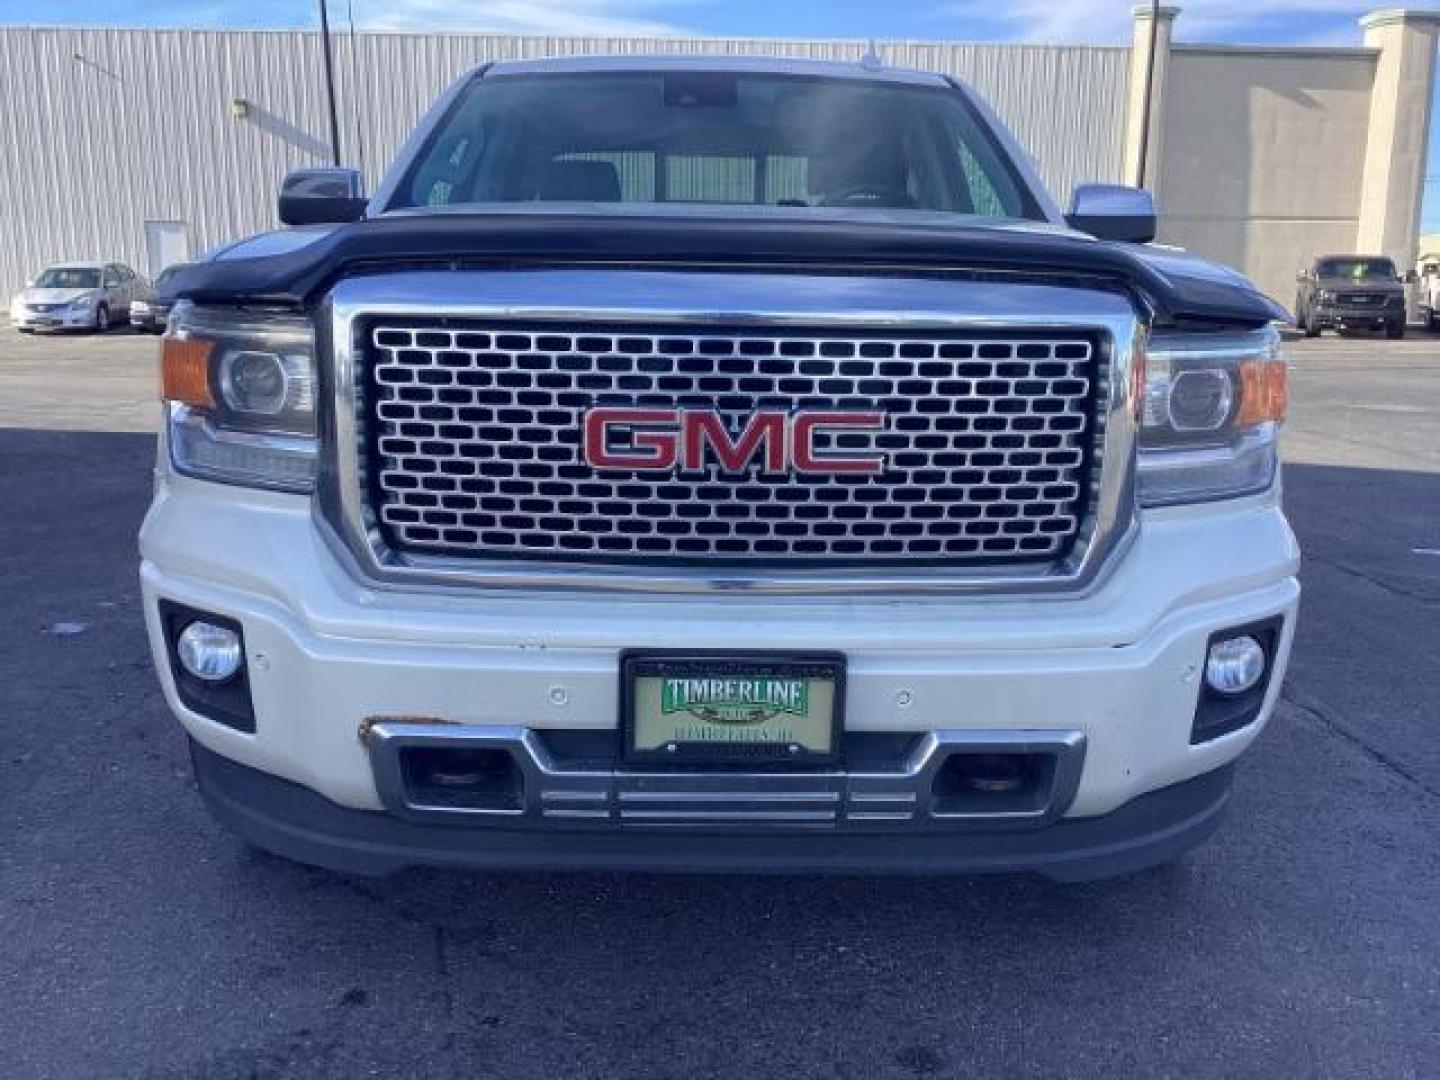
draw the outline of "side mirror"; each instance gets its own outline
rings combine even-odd
[[[367,202],[363,194],[363,181],[358,170],[346,168],[309,168],[290,171],[282,182],[278,203],[279,220],[287,226],[355,222],[363,217]]]
[[[1110,184],[1082,184],[1075,189],[1066,221],[1073,228],[1103,240],[1138,243],[1147,243],[1155,239],[1158,229],[1158,218],[1153,196],[1146,190]]]

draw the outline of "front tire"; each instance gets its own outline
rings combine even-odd
[[[96,309],[93,331],[99,334],[107,333],[111,327],[111,321],[109,309],[107,305],[102,303]]]
[[[1406,330],[1405,323],[1387,325],[1385,332],[1387,339],[1394,340],[1399,340],[1404,338]]]
[[[1306,338],[1318,338],[1321,334],[1321,329],[1315,322],[1313,312],[1306,311],[1301,320],[1301,328]]]

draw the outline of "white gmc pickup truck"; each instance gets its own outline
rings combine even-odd
[[[885,872],[1035,871],[1067,881],[1130,871],[1174,858],[1214,830],[1226,802],[1234,763],[1258,735],[1279,692],[1298,609],[1297,546],[1281,510],[1276,441],[1287,397],[1273,304],[1237,273],[1155,246],[1155,207],[1142,191],[1085,185],[1063,215],[992,111],[950,78],[875,67],[735,58],[628,58],[499,63],[466,75],[428,115],[373,198],[343,169],[287,177],[279,204],[287,230],[238,243],[177,274],[162,361],[166,416],[153,503],[140,537],[145,617],[166,699],[190,738],[198,785],[214,813],[254,845],[339,870],[383,874],[409,865]]]

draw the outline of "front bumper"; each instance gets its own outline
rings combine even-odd
[[[133,328],[149,330],[160,330],[165,328],[168,322],[169,306],[161,307],[153,305],[142,305],[137,303],[132,305],[129,312],[129,321]]]
[[[147,626],[168,702],[200,749],[201,782],[218,814],[257,842],[310,861],[359,869],[363,848],[378,871],[412,863],[750,869],[1038,869],[1064,877],[1067,851],[1103,870],[1091,846],[1117,845],[1119,870],[1167,857],[1207,834],[1223,800],[1221,775],[1262,729],[1282,680],[1298,602],[1298,552],[1274,493],[1224,504],[1147,512],[1132,543],[1088,592],[1054,596],[841,597],[523,594],[462,590],[383,590],[352,575],[324,540],[306,498],[225,487],[175,476],[163,468],[140,541]],[[1083,746],[1071,777],[1021,820],[935,815],[926,809],[927,764],[897,783],[898,765],[878,781],[846,766],[838,775],[716,782],[720,790],[689,790],[602,764],[530,788],[572,798],[526,802],[515,815],[432,815],[396,796],[375,741],[387,731],[511,740],[576,733],[618,745],[619,653],[626,649],[840,650],[848,656],[847,734],[883,738],[985,739],[991,746],[1049,737]],[[251,734],[191,712],[178,698],[158,608],[161,599],[232,618],[243,626],[256,725]],[[1205,647],[1213,632],[1282,617],[1270,686],[1259,718],[1240,730],[1191,745]],[[827,807],[824,814],[789,818],[736,804],[736,783],[767,806]],[[644,787],[668,809],[658,818],[626,817],[626,791]],[[1147,796],[1170,789],[1208,792],[1197,804],[1181,798],[1174,818],[1130,807],[1165,805]],[[298,820],[279,810],[292,805],[309,807]]]
[[[1037,872],[1059,881],[1081,881],[1130,873],[1175,859],[1207,838],[1218,826],[1229,797],[1233,769],[1225,767],[1138,798],[1106,816],[1061,821],[1045,829],[1022,831],[982,828],[966,832],[860,833],[821,830],[694,832],[674,829],[618,832],[563,826],[548,830],[428,825],[383,813],[342,807],[299,785],[234,762],[191,741],[192,758],[199,787],[213,816],[248,842],[286,857],[345,873],[383,875],[416,865],[496,870],[559,870],[928,874]]]
[[[93,311],[88,310],[76,312],[65,309],[53,312],[39,313],[27,310],[11,313],[12,324],[16,329],[39,330],[84,329],[93,326],[95,319]]]
[[[1322,329],[1382,329],[1388,326],[1403,325],[1406,321],[1406,313],[1403,307],[1373,306],[1349,307],[1342,305],[1316,305],[1312,315],[1312,324]]]

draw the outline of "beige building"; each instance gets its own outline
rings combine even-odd
[[[237,237],[275,227],[274,195],[286,169],[329,162],[330,153],[318,34],[306,32],[0,28],[0,148],[0,292],[8,294],[47,263],[68,259],[119,258],[148,273]],[[1213,47],[1180,44],[1185,20],[1176,8],[1160,9],[1144,182],[1158,194],[1163,240],[1233,264],[1285,303],[1293,299],[1294,275],[1315,254],[1333,251],[1385,252],[1409,266],[1416,251],[1440,13],[1383,11],[1364,18],[1364,46],[1346,49]],[[965,80],[992,102],[1036,160],[1044,180],[1062,203],[1079,181],[1137,181],[1150,40],[1150,7],[1137,12],[1133,47],[1080,47],[895,40],[877,45],[884,63],[943,72]],[[343,155],[375,181],[423,110],[457,74],[485,60],[576,53],[755,53],[855,61],[867,52],[866,42],[776,39],[523,37],[487,34],[365,34],[337,36],[334,46]]]
[[[1417,253],[1440,12],[1381,11],[1362,18],[1364,47],[1351,49],[1239,48],[1172,44],[1178,8],[1162,8],[1158,30],[1151,137],[1145,181],[1155,192],[1161,208],[1161,239],[1241,268],[1284,303],[1293,299],[1295,274],[1315,255],[1331,252],[1388,253],[1400,267],[1410,267]],[[1138,179],[1139,116],[1143,113],[1143,72],[1150,41],[1150,8],[1137,9],[1128,113],[1125,174],[1131,183]]]

